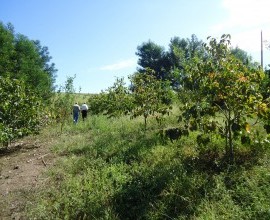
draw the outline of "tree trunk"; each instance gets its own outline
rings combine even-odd
[[[225,151],[226,155],[229,155],[229,151],[228,140],[228,125],[226,121],[225,124],[225,136],[224,134],[225,138]]]
[[[144,128],[146,132],[147,124],[147,116],[144,116]]]
[[[232,131],[230,126],[229,129],[229,156],[231,165],[233,162],[234,164],[234,153],[233,144]]]
[[[229,115],[228,119],[229,119],[227,123],[228,123],[228,128],[227,126],[228,132],[228,136],[226,137],[228,137],[229,153],[229,161],[232,165],[234,162],[234,156],[233,141],[232,126],[231,113],[229,110]]]

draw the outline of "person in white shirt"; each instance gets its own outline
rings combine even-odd
[[[88,106],[85,102],[83,105],[82,103],[81,109],[82,117],[83,121],[87,118]]]

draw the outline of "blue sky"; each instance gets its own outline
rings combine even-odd
[[[136,71],[138,57],[135,54],[138,45],[150,40],[167,49],[171,38],[177,36],[183,38],[190,38],[193,33],[201,40],[206,41],[207,36],[219,37],[225,33],[231,34],[233,47],[237,45],[253,56],[254,60],[260,62],[260,33],[262,29],[264,39],[270,41],[270,0],[264,0],[132,0],[33,0],[0,0],[0,20],[5,24],[10,21],[14,26],[17,33],[23,34],[34,40],[40,40],[43,46],[48,46],[50,54],[58,70],[56,83],[60,85],[64,83],[67,77],[76,75],[74,85],[78,92],[80,87],[82,93],[97,93],[110,87],[117,77],[127,77]],[[264,65],[270,64],[270,51],[264,49]]]

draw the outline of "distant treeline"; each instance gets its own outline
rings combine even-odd
[[[145,72],[146,68],[149,68],[155,71],[155,73],[158,79],[169,80],[174,87],[180,86],[181,78],[185,77],[188,74],[185,68],[188,62],[190,62],[194,59],[198,59],[203,61],[207,61],[213,54],[209,53],[206,49],[205,44],[202,40],[200,40],[193,34],[191,38],[187,38],[173,37],[170,41],[169,48],[166,52],[165,48],[157,44],[150,40],[141,44],[137,47],[138,65],[139,65],[138,70],[140,72]],[[243,50],[238,47],[230,47],[230,52],[245,65],[249,68],[254,68],[258,66],[258,63],[253,61],[253,58],[247,52]]]

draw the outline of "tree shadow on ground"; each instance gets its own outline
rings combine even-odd
[[[4,147],[0,147],[0,157],[7,156],[17,152],[21,150],[24,146],[24,144],[20,142],[21,143],[12,143],[8,146]]]
[[[28,149],[26,150],[37,148],[41,147],[40,146],[40,144],[35,142],[23,141],[13,142],[7,147],[4,147],[0,148],[0,158],[5,156],[9,156],[21,151],[21,150]]]
[[[181,166],[175,166],[173,165],[165,169],[163,168],[162,163],[150,171],[145,168],[146,170],[143,172],[134,176],[132,181],[128,182],[118,194],[113,198],[115,211],[118,215],[120,219],[150,219],[153,214],[159,219],[172,219],[181,216],[191,216],[193,215],[200,200],[195,198],[203,198],[204,193],[202,188],[199,184],[194,182],[191,176],[187,176]]]
[[[229,165],[227,157],[219,152],[207,151],[197,157],[183,157],[179,158],[177,164],[172,163],[170,164],[161,162],[154,167],[150,168],[144,167],[142,171],[137,174],[133,174],[132,180],[122,187],[124,188],[113,198],[115,211],[119,216],[120,219],[150,219],[152,214],[159,219],[190,218],[196,214],[196,209],[205,197],[209,189],[210,191],[215,184],[214,176],[224,173],[229,177],[224,179],[227,189],[231,188],[233,183],[230,177],[231,173],[239,172],[243,169],[250,169],[258,163],[260,156],[252,150],[248,151],[236,151],[235,156],[235,165]]]

